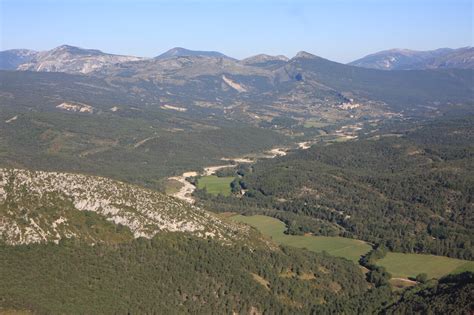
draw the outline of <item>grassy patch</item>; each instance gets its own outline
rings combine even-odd
[[[342,257],[356,262],[359,260],[360,256],[368,252],[372,247],[363,241],[340,237],[310,236],[302,236],[288,235],[283,233],[285,230],[285,224],[277,219],[266,216],[259,215],[251,216],[244,216],[238,215],[231,218],[234,220],[251,225],[258,229],[261,233],[269,237],[274,241],[279,244],[301,248],[305,248],[311,251],[318,252],[326,251],[328,253],[334,256]]]
[[[206,189],[207,193],[217,195],[221,194],[225,196],[230,195],[231,191],[230,183],[234,180],[234,177],[218,177],[214,175],[209,176],[205,176],[199,179],[197,185],[198,189]]]
[[[340,237],[304,236],[287,235],[283,233],[285,230],[285,224],[277,219],[263,215],[247,216],[237,215],[231,218],[236,221],[248,224],[256,228],[263,234],[279,244],[301,248],[305,248],[311,251],[318,252],[326,251],[328,253],[335,256],[342,257],[357,262],[360,256],[368,252],[371,247],[363,241]],[[376,262],[378,265],[383,266],[391,273],[394,278],[403,278],[414,277],[421,273],[426,273],[429,278],[438,278],[451,273],[459,273],[465,271],[469,271],[474,272],[474,262],[441,256],[417,254],[389,253],[384,258]]]
[[[458,273],[464,271],[470,271],[474,272],[474,262],[441,256],[417,254],[389,253],[382,260],[377,261],[377,265],[383,266],[391,273],[393,277],[399,277],[403,278],[414,277],[421,273],[426,273],[429,278],[440,278],[445,275],[452,273]]]

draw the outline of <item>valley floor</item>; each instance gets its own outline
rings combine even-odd
[[[367,243],[360,240],[338,237],[328,237],[307,235],[303,236],[289,235],[284,233],[285,229],[285,224],[281,221],[271,217],[260,215],[248,216],[236,215],[231,217],[232,220],[248,224],[254,227],[270,239],[278,244],[301,248],[316,252],[326,252],[332,255],[345,258],[357,263],[362,255],[366,254],[371,250],[371,246]],[[388,252],[386,256],[375,263],[379,266],[383,266],[393,276],[392,280],[399,280],[407,282],[421,273],[426,273],[429,278],[440,278],[449,274],[455,274],[467,271],[474,272],[474,262],[441,256],[418,254],[409,254]]]

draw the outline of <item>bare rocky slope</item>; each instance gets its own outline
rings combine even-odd
[[[245,235],[245,228],[221,220],[208,212],[157,192],[105,178],[77,174],[22,170],[24,169],[0,169],[0,234],[3,241],[10,245],[51,242],[58,242],[62,239],[71,237],[83,239],[92,243],[107,241],[118,241],[127,236],[150,238],[161,231],[178,232],[186,232],[202,238],[211,238],[227,242],[236,238],[237,231],[244,232],[238,235]]]
[[[78,73],[86,74],[99,69],[107,65],[126,62],[142,60],[144,58],[132,56],[126,56],[103,53],[101,50],[85,49],[67,45],[62,45],[51,50],[42,52],[36,52],[26,51],[28,54],[23,51],[22,56],[30,56],[30,58],[23,58],[17,66],[17,70],[39,71],[48,72],[55,72]]]

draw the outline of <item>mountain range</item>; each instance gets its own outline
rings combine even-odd
[[[173,48],[153,58],[108,54],[96,49],[85,49],[67,45],[63,45],[50,50],[41,52],[25,49],[13,49],[0,52],[0,70],[22,70],[52,72],[84,73],[91,73],[107,66],[149,59],[156,60],[171,59],[179,57],[203,57],[220,58],[251,66],[255,66],[274,69],[285,64],[290,59],[283,55],[274,56],[261,54],[239,60],[216,51],[203,51],[191,50],[179,47]],[[444,69],[451,68],[474,69],[474,48],[470,47],[455,49],[445,48],[429,51],[417,51],[405,49],[393,49],[375,53],[351,62],[348,65],[381,70],[409,70],[432,69]]]
[[[451,68],[470,69],[474,68],[474,47],[465,47],[457,49],[444,48],[428,51],[418,51],[406,49],[394,49],[382,51],[369,55],[349,63],[349,65],[382,70],[412,70],[435,69],[444,69]]]

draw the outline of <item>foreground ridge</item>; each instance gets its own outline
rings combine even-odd
[[[150,238],[162,231],[175,232],[186,232],[202,238],[208,237],[227,241],[231,239],[230,233],[245,230],[244,227],[225,222],[208,212],[157,192],[117,181],[100,177],[77,174],[26,170],[22,169],[0,169],[0,234],[5,243],[13,245],[30,243],[57,242],[64,238],[79,237],[95,243],[103,241],[96,234],[84,231],[77,224],[78,216],[85,214],[90,220],[90,215],[98,216],[94,227],[110,224],[127,227],[135,238],[143,237]]]

